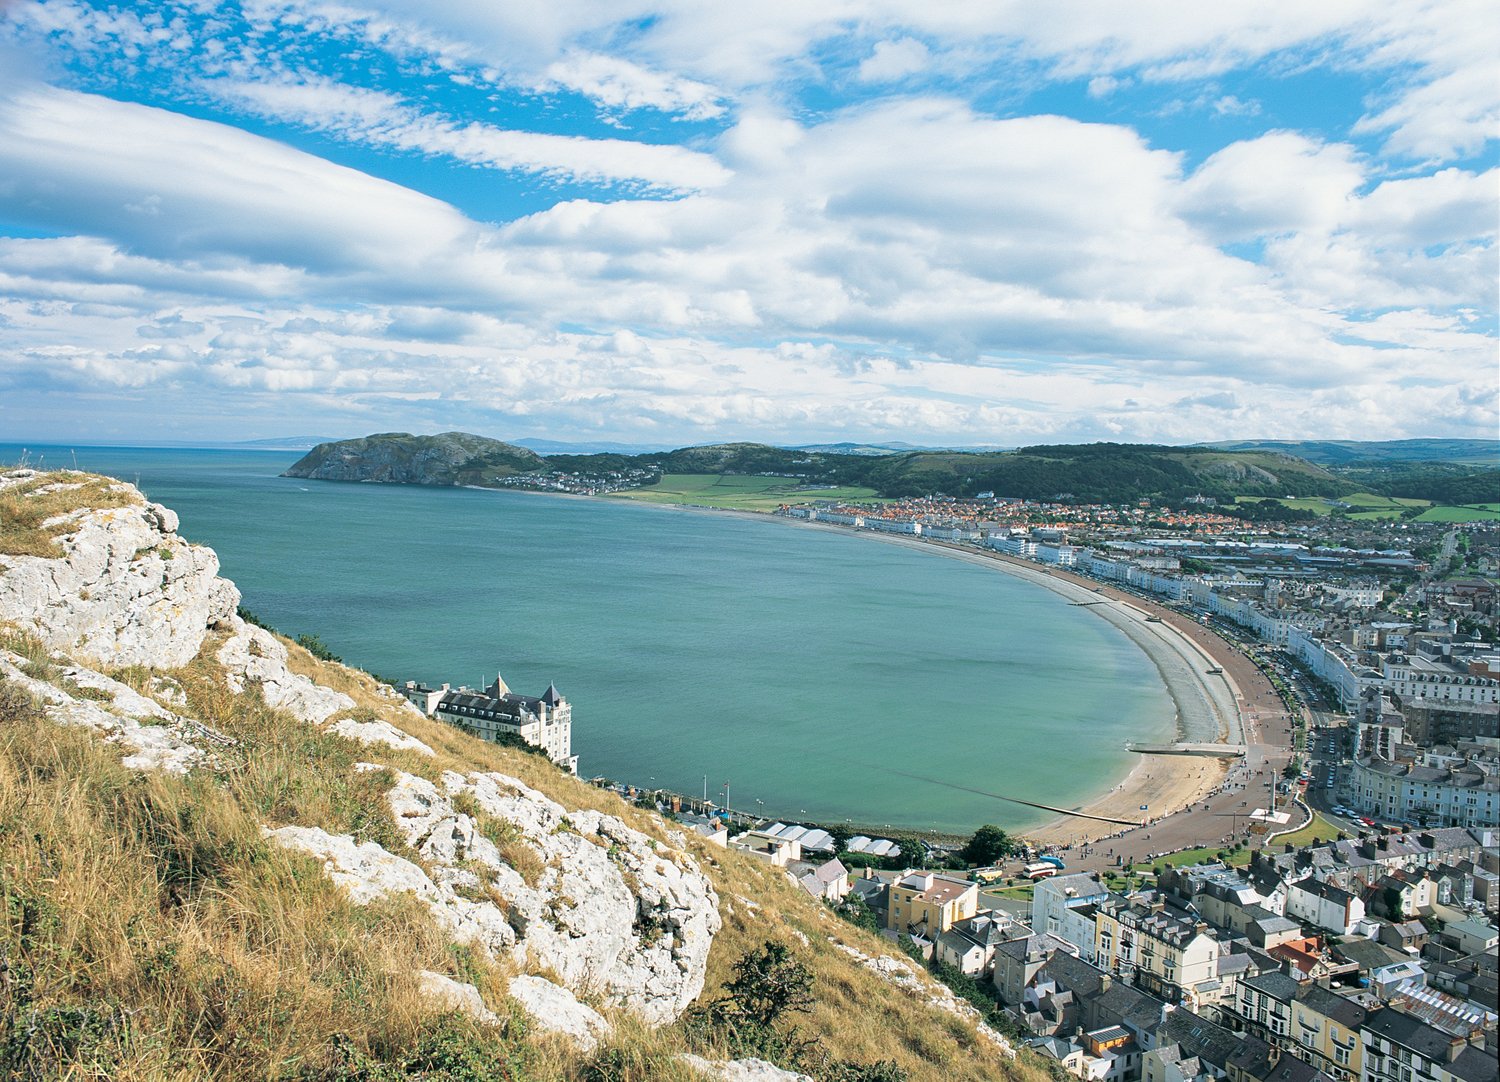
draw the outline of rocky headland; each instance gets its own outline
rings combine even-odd
[[[0,473],[0,820],[0,884],[6,920],[0,927],[0,1068],[21,1077],[389,1079],[1000,1078],[1040,1074],[930,980],[801,892],[783,873],[711,844],[531,756],[482,743],[423,715],[364,673],[321,660],[245,618],[213,552],[180,537],[176,516],[122,483],[80,474]],[[815,1005],[797,1021],[800,1044],[751,1046],[710,1020],[737,963],[762,944],[783,944],[814,977]],[[784,1058],[774,1065],[757,1058],[768,1047]]]

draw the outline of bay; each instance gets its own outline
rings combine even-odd
[[[743,809],[789,818],[966,833],[985,822],[1020,830],[1048,817],[995,795],[1073,807],[1109,789],[1130,770],[1125,740],[1171,738],[1174,709],[1150,661],[1112,626],[1042,588],[1002,573],[845,533],[605,499],[577,499],[523,493],[311,482],[278,477],[299,455],[281,452],[32,446],[32,465],[77,467],[122,477],[178,512],[184,537],[212,546],[252,612],[287,634],[315,633],[348,662],[390,678],[478,685],[500,673],[515,691],[537,695],[552,681],[572,702],[581,773],[708,796]],[[0,443],[0,462],[18,462],[22,448]]]

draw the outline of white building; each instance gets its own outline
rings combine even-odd
[[[1395,762],[1377,757],[1360,758],[1350,764],[1347,782],[1350,806],[1368,815],[1429,826],[1492,827],[1500,823],[1500,782],[1493,759],[1438,763],[1426,754],[1413,762]]]
[[[446,722],[474,736],[497,743],[508,733],[544,751],[552,761],[577,774],[577,757],[571,753],[571,706],[552,684],[541,697],[516,695],[497,674],[496,680],[482,692],[463,687],[455,689],[446,684],[434,689],[409,680],[398,690],[426,715]]]

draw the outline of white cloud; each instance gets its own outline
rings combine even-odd
[[[540,88],[561,87],[578,92],[610,109],[627,110],[647,108],[678,115],[687,120],[711,119],[724,114],[720,93],[706,83],[652,72],[628,60],[603,54],[572,52],[547,66]]]
[[[874,83],[894,82],[922,72],[927,68],[930,58],[929,49],[920,41],[910,37],[877,42],[871,55],[860,62],[857,71],[858,78],[863,82]]]
[[[1254,139],[1236,142],[1210,156],[1182,188],[1183,212],[1220,240],[1233,241],[1307,230],[1329,230],[1344,217],[1348,203],[1366,179],[1351,146],[1340,144],[1321,144],[1294,132],[1271,132]]]
[[[341,84],[325,79],[287,79],[276,81],[215,80],[204,85],[213,96],[276,120],[288,121],[358,143],[451,158],[459,162],[550,177],[598,183],[635,182],[651,188],[677,192],[716,185],[725,179],[725,170],[710,157],[681,147],[653,145],[615,139],[602,140],[504,129],[478,122],[461,123],[421,112],[388,93]]]

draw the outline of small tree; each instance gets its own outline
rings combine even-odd
[[[788,947],[768,940],[759,950],[746,955],[735,963],[735,976],[725,987],[725,1001],[734,1012],[768,1029],[785,1015],[792,1012],[805,1012],[812,1007],[812,973],[806,966],[792,958]]]
[[[997,826],[987,824],[979,828],[959,852],[962,857],[970,866],[987,866],[995,863],[1016,850],[1016,844],[1005,831]]]

